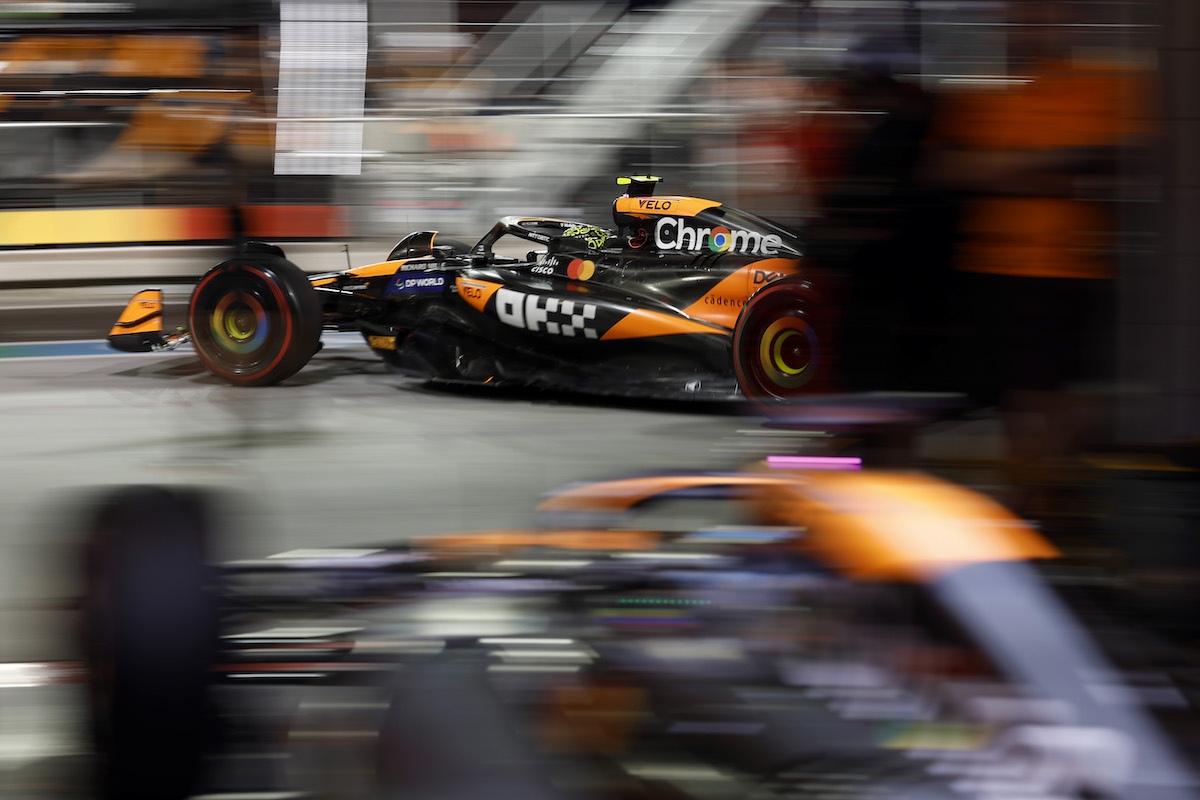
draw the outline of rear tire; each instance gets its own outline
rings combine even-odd
[[[188,320],[194,346],[205,367],[215,375],[234,384],[252,386],[278,383],[299,371],[318,350],[322,325],[320,302],[305,273],[285,259],[267,254],[254,253],[228,260],[210,270],[199,282],[191,297]]]
[[[823,327],[815,317],[820,308],[820,302],[806,282],[781,282],[765,288],[752,297],[741,314],[735,328],[732,347],[733,366],[739,386],[748,399],[760,404],[775,405],[799,397],[815,393],[823,387],[829,367],[818,331]]]

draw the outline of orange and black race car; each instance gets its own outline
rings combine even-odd
[[[692,197],[655,195],[656,177],[618,178],[625,191],[613,204],[613,228],[547,218],[504,217],[473,247],[431,231],[411,233],[395,246],[385,261],[335,273],[306,275],[271,244],[255,243],[201,277],[190,298],[187,329],[169,337],[162,334],[161,293],[149,289],[137,295],[108,335],[113,348],[135,352],[172,348],[190,339],[208,370],[230,382],[247,385],[273,384],[294,375],[319,349],[322,330],[358,331],[389,366],[436,380],[531,386],[608,394],[720,398],[740,395],[769,402],[813,390],[823,369],[821,310],[801,265],[801,242],[794,231],[722,203]]]
[[[306,548],[212,566],[205,560],[221,543],[220,503],[199,490],[136,486],[104,491],[86,520],[85,594],[80,603],[87,692],[104,798],[216,796],[214,785],[234,795],[467,800],[810,798],[955,800],[1198,797],[1195,769],[1185,758],[1190,700],[1127,629],[1114,650],[1100,646],[1094,597],[1077,617],[1051,576],[1065,569],[1050,542],[992,499],[928,475],[855,469],[852,458],[780,456],[741,472],[662,474],[567,486],[539,503],[540,528],[426,536],[356,548]],[[246,768],[248,758],[271,761],[269,773]]]

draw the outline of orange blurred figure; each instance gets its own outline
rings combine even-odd
[[[1132,66],[1084,60],[1071,48],[1081,17],[1069,3],[1016,1],[1009,4],[1011,78],[999,88],[949,98],[936,135],[935,179],[965,196],[956,265],[963,273],[973,322],[978,331],[971,368],[986,394],[998,400],[1004,417],[1011,476],[1019,488],[1013,499],[1018,510],[1037,517],[1047,511],[1043,477],[1100,431],[1101,405],[1094,388],[1108,379],[1111,342],[1106,336],[1114,311],[1113,212],[1122,151],[1136,144],[1148,131],[1148,115],[1139,107],[1147,95],[1146,77]]]

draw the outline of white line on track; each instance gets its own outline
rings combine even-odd
[[[0,312],[37,311],[69,311],[83,309],[118,308],[124,303],[128,303],[128,298],[134,295],[130,295],[123,299],[115,299],[110,303],[98,302],[46,304],[28,305],[24,304],[0,305]],[[177,300],[163,300],[164,305],[186,305],[189,301],[185,298]]]
[[[132,353],[108,349],[105,339],[72,339],[29,342],[0,342],[0,364],[15,361],[32,361],[73,358],[158,356],[176,354],[194,354],[194,349],[189,343],[172,350],[162,350],[145,353]],[[358,333],[350,332],[329,332],[322,335],[324,349],[338,349],[361,346],[365,348],[366,344]],[[90,352],[53,353],[45,355],[19,355],[5,356],[3,350],[13,348],[49,348],[70,346],[93,347],[98,348]]]

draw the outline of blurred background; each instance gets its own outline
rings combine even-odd
[[[1120,598],[1121,623],[1086,597],[1084,626],[1162,687],[1188,759],[1194,758],[1200,544],[1197,538],[1200,360],[1200,4],[1191,0],[635,0],[132,0],[0,0],[0,416],[6,423],[0,462],[0,796],[63,798],[87,783],[73,757],[89,751],[81,725],[76,625],[78,519],[90,501],[79,487],[165,481],[233,490],[218,557],[243,559],[303,548],[529,524],[537,497],[566,483],[662,469],[731,469],[768,454],[858,452],[862,431],[811,419],[781,428],[727,409],[440,393],[387,376],[362,346],[338,349],[285,386],[247,392],[217,384],[183,358],[95,359],[77,345],[101,338],[136,284],[164,284],[173,325],[194,279],[248,238],[278,243],[309,273],[379,261],[406,232],[432,228],[473,243],[503,214],[532,214],[609,224],[616,175],[662,175],[665,192],[712,198],[796,228],[839,320],[839,390],[966,397],[956,416],[929,414],[883,442],[888,453],[996,499],[1041,530],[1067,555],[1048,580],[1071,590],[1098,585]]]
[[[952,261],[961,192],[979,190],[937,178],[936,156],[958,118],[953,98],[1017,87],[1031,75],[1012,39],[1040,25],[1057,25],[1059,54],[1122,73],[1126,83],[1100,112],[1135,121],[1104,168],[1104,186],[1078,187],[1106,207],[1104,247],[1122,280],[1105,327],[1121,387],[1120,427],[1135,438],[1194,434],[1196,385],[1184,377],[1197,345],[1190,260],[1196,248],[1188,221],[1194,200],[1192,6],[1184,2],[1122,0],[1057,3],[1071,19],[1040,23],[1013,18],[1009,2],[864,2],[415,2],[399,3],[5,3],[0,240],[0,279],[5,286],[178,277],[190,279],[210,263],[212,250],[178,248],[248,237],[305,244],[294,251],[306,270],[344,265],[346,241],[372,243],[353,252],[371,256],[407,231],[432,227],[472,241],[502,212],[607,220],[614,174],[661,174],[670,190],[717,199],[807,229],[814,258],[844,268],[866,238],[905,240],[896,257],[913,282],[935,287],[915,301],[945,312],[940,269]],[[75,252],[94,245],[155,247],[141,252]]]

